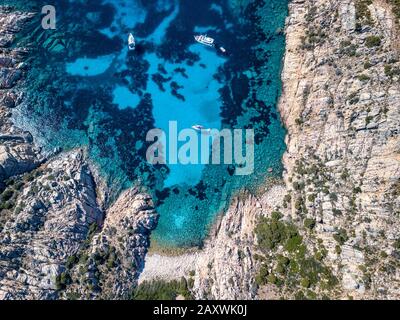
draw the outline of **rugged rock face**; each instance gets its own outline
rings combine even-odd
[[[257,297],[262,299],[291,298],[317,298],[400,299],[399,261],[400,245],[399,213],[400,209],[400,141],[399,137],[400,119],[400,68],[398,46],[398,25],[390,7],[386,1],[367,1],[295,0],[290,3],[290,11],[286,26],[287,44],[282,76],[284,88],[279,107],[284,124],[288,130],[287,151],[283,160],[285,168],[284,181],[286,186],[281,199],[267,208],[262,200],[256,201],[251,198],[234,203],[224,219],[219,231],[204,250],[209,253],[198,262],[194,290],[197,297],[221,298],[249,298],[254,296],[252,284],[257,277],[260,284]],[[284,217],[264,220],[265,233],[273,238],[261,240],[278,241],[279,247],[261,248],[258,239],[252,240],[256,231],[247,230],[245,238],[241,224],[255,216],[258,205],[261,216],[271,217],[272,211],[279,211]],[[296,270],[296,265],[311,268],[308,275]],[[290,239],[285,243],[274,237],[286,237],[289,229]],[[255,264],[260,270],[256,276],[248,276],[256,270]],[[244,259],[239,258],[239,250],[244,252]],[[250,261],[259,254],[258,262]]]
[[[400,120],[399,53],[397,47],[397,25],[390,6],[383,1],[373,1],[371,5],[364,1],[292,1],[287,27],[287,45],[283,74],[284,92],[280,106],[281,115],[288,130],[287,144],[289,149],[284,158],[286,172],[285,181],[292,200],[287,202],[293,219],[307,217],[316,219],[315,233],[328,250],[327,262],[335,269],[345,293],[354,297],[399,298],[398,284],[399,280],[396,241],[400,236],[398,225],[398,215],[400,208],[400,141],[399,136]],[[346,235],[339,243],[334,239],[337,234]]]
[[[69,257],[79,251],[88,234],[90,225],[94,224],[100,226],[103,220],[103,213],[97,206],[94,182],[81,152],[74,152],[65,156],[55,159],[39,169],[32,175],[28,176],[25,180],[17,181],[5,191],[12,190],[13,196],[14,208],[2,211],[3,218],[8,215],[0,235],[1,268],[0,285],[1,299],[48,299],[57,297],[56,290],[56,279],[65,269],[65,263]]]
[[[26,20],[30,19],[32,15],[19,12],[12,12],[10,8],[0,7],[0,107],[0,189],[4,188],[3,181],[8,178],[31,170],[38,166],[43,160],[40,149],[34,146],[31,135],[14,126],[10,120],[11,110],[19,103],[21,94],[13,89],[22,76],[23,72],[23,64],[21,61],[25,54],[25,49],[10,49],[9,47],[14,40],[16,34],[21,28]]]
[[[12,7],[6,6],[0,6],[0,29],[1,31],[0,48],[6,48],[10,46],[13,42],[15,37],[15,34],[19,32],[28,18],[29,20],[34,14],[14,11]]]
[[[132,189],[123,193],[112,207],[107,211],[106,218],[100,232],[93,237],[89,247],[76,254],[73,260],[75,264],[70,271],[72,284],[68,286],[64,296],[69,297],[73,296],[77,298],[128,299],[144,266],[144,260],[149,244],[149,234],[155,228],[157,221],[157,216],[149,196],[139,193],[137,189]]]
[[[0,299],[28,299],[83,298],[87,299],[106,298],[127,298],[135,285],[149,245],[149,233],[156,226],[157,218],[150,197],[143,194],[136,188],[126,191],[109,210],[103,212],[97,203],[96,185],[82,151],[74,151],[57,157],[24,178],[18,179],[7,187],[2,196],[11,193],[9,201],[13,202],[12,208],[2,210],[2,229],[0,235]]]
[[[196,298],[235,299],[268,298],[400,298],[399,280],[400,232],[398,221],[400,209],[400,112],[398,26],[388,2],[381,0],[292,0],[286,26],[287,44],[282,77],[284,86],[280,106],[281,116],[288,131],[287,150],[283,160],[285,166],[284,187],[277,185],[261,196],[243,196],[234,202],[201,252],[195,254],[192,291]],[[3,186],[0,228],[0,297],[4,299],[31,298],[127,298],[142,268],[150,231],[158,220],[150,199],[135,189],[129,190],[105,213],[100,206],[92,173],[82,152],[74,151],[49,161],[28,175],[16,177]],[[5,48],[12,40],[15,28],[11,21],[20,19],[0,10],[0,30],[8,30],[0,38],[0,103],[1,139],[0,152],[0,181],[37,167],[43,160],[28,135],[13,127],[7,114],[18,102],[18,93],[11,88],[22,74],[18,72],[23,51],[19,53]]]
[[[9,8],[0,8],[0,299],[74,299],[78,298],[93,299],[103,298],[110,299],[128,298],[137,281],[149,243],[149,234],[158,221],[150,197],[134,187],[122,194],[111,208],[106,209],[102,207],[103,200],[107,198],[107,189],[97,176],[86,158],[84,150],[75,150],[45,159],[40,149],[35,146],[31,135],[16,127],[10,119],[12,109],[18,105],[21,95],[17,86],[19,80],[23,78],[24,69],[23,62],[25,49],[8,49],[23,24],[31,15],[13,11]]]
[[[254,279],[256,272],[257,261],[255,259],[255,253],[256,242],[254,230],[259,217],[263,215],[263,212],[273,208],[275,203],[281,200],[284,189],[280,186],[275,186],[259,199],[254,196],[246,194],[239,198],[235,199],[226,214],[222,218],[215,228],[215,232],[205,244],[205,248],[198,257],[196,264],[194,280],[194,285],[192,291],[197,299],[215,299],[230,300],[239,299],[244,300],[256,298],[257,290]]]
[[[252,246],[254,242],[254,228],[255,218],[259,210],[256,205],[257,200],[251,197],[244,202],[236,199],[226,214],[217,228],[216,233],[210,242],[206,244],[204,254],[200,256],[196,263],[194,287],[193,290],[197,299],[213,298],[218,299],[250,299],[254,297],[256,292],[255,287],[251,287],[254,282],[254,263],[252,255]],[[235,288],[241,288],[244,290],[238,290]]]

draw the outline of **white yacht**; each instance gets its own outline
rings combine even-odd
[[[128,39],[128,44],[129,50],[135,50],[136,46],[136,42],[134,37],[132,33],[130,33]]]
[[[213,38],[209,37],[206,35],[196,35],[198,36],[194,36],[195,40],[200,43],[204,45],[211,46],[209,47],[214,47],[214,42],[215,40]]]

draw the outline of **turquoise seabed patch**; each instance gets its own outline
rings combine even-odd
[[[263,186],[267,177],[279,177],[282,171],[281,158],[285,148],[284,140],[285,134],[276,107],[281,88],[280,77],[281,61],[284,49],[284,37],[278,30],[283,27],[287,11],[287,0],[249,1],[242,9],[234,10],[226,2],[213,0],[195,1],[152,0],[144,1],[110,0],[95,2],[59,0],[66,10],[60,13],[60,28],[55,31],[44,32],[37,40],[40,55],[33,59],[32,70],[28,76],[30,102],[18,108],[18,124],[29,123],[29,129],[46,148],[87,146],[92,160],[98,165],[110,188],[119,191],[139,182],[145,185],[154,197],[160,217],[158,226],[151,238],[162,246],[184,247],[199,245],[206,236],[217,215],[225,210],[234,196],[243,189],[253,191]],[[256,133],[254,173],[248,176],[236,176],[234,167],[227,165],[193,165],[169,164],[159,167],[149,165],[144,159],[146,148],[145,133],[152,128],[160,128],[169,134],[169,121],[176,121],[179,130],[198,125],[208,128],[253,128]],[[49,52],[41,47],[41,42],[52,44],[53,34],[55,39],[66,37],[66,52]],[[206,33],[216,39],[216,47],[212,48],[195,43],[193,36],[198,33]],[[127,49],[127,37],[132,31],[137,41],[137,50],[132,52]],[[227,49],[226,55],[219,50],[220,45]],[[111,4],[115,10],[102,6]],[[263,15],[259,20],[256,12]]]
[[[200,33],[203,34],[203,33],[207,34],[207,32],[213,31],[217,31],[218,29],[216,27],[210,26],[196,26],[194,30],[196,33]]]
[[[120,109],[124,109],[130,107],[136,107],[140,101],[140,97],[136,94],[133,94],[127,87],[121,86],[116,86],[114,90],[113,91],[113,103],[117,104]]]
[[[188,49],[199,55],[200,60],[192,66],[183,66],[185,69],[185,76],[177,72],[176,69],[183,65],[168,63],[154,54],[150,54],[144,57],[150,64],[149,74],[156,74],[158,65],[162,64],[168,74],[172,76],[171,82],[174,81],[180,86],[179,93],[184,97],[184,101],[178,99],[174,96],[170,94],[169,89],[165,91],[158,90],[156,83],[152,82],[149,85],[148,90],[153,93],[153,113],[155,120],[156,127],[162,129],[168,136],[169,132],[169,121],[177,121],[178,131],[189,128],[195,125],[199,124],[207,128],[220,128],[220,97],[218,91],[221,86],[214,78],[219,66],[223,64],[225,59],[217,56],[213,50],[200,45],[195,44]],[[195,185],[200,181],[203,165],[198,164],[194,165],[186,165],[177,164],[173,165],[169,165],[170,173],[167,179],[164,183],[165,188],[181,184]]]

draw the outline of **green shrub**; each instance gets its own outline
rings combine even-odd
[[[259,246],[261,250],[271,250],[276,248],[276,246],[283,242],[286,238],[286,228],[285,224],[278,220],[274,219],[269,219],[262,217],[255,230],[258,240]]]
[[[189,278],[187,281],[187,285],[188,289],[192,290],[191,289],[193,288],[194,284],[194,280],[193,278]],[[191,300],[191,296],[189,292],[187,298],[190,298]]]
[[[56,289],[59,290],[64,290],[68,284],[69,285],[71,283],[71,279],[69,273],[67,272],[62,272],[61,274],[56,277]]]
[[[69,256],[66,262],[66,265],[65,265],[67,269],[69,269],[73,268],[74,265],[79,261],[78,257],[74,254],[74,255]]]
[[[290,262],[290,259],[284,256],[280,255],[277,258],[279,264],[281,264],[285,266],[288,266]]]
[[[347,100],[348,99],[350,104],[352,105],[358,103],[356,102],[360,102],[359,101],[358,93],[357,92],[353,92],[348,96]]]
[[[396,249],[400,250],[400,238],[398,239],[393,243],[393,247]]]
[[[364,69],[368,69],[372,67],[372,64],[368,61],[364,63]]]
[[[11,210],[14,206],[15,205],[14,202],[10,201],[6,201],[8,202],[0,203],[0,210],[4,209],[7,210]]]
[[[179,281],[175,280],[170,282],[160,280],[146,281],[142,282],[132,293],[132,300],[175,300],[178,295],[181,295],[185,297],[185,299],[190,299],[192,298],[189,290],[187,281],[183,278]]]
[[[361,193],[362,191],[360,187],[354,187],[353,189],[353,193]]]
[[[268,267],[264,264],[263,264],[260,269],[258,273],[255,278],[255,281],[258,286],[265,285],[267,282],[267,278],[269,274]]]
[[[341,174],[341,179],[346,180],[350,177],[349,171],[346,169],[345,168]]]
[[[358,23],[359,23],[363,22],[367,24],[371,24],[372,22],[371,12],[370,11],[368,7],[371,3],[372,5],[372,0],[356,0],[355,2],[356,16],[357,21],[358,19]]]
[[[302,243],[302,237],[298,234],[291,236],[287,241],[285,247],[285,249],[289,252],[294,252],[299,248]]]
[[[392,9],[394,14],[396,18],[396,23],[399,23],[400,15],[400,1],[398,0],[388,0],[388,2],[392,5]]]
[[[317,261],[321,261],[326,257],[327,253],[326,249],[324,250],[323,250],[316,252],[315,257],[315,258]]]
[[[274,211],[273,213],[272,211],[271,218],[274,220],[279,220],[283,217],[282,213],[281,213],[278,211]]]
[[[308,197],[308,201],[310,202],[314,202],[316,198],[316,195],[314,194],[310,194]]]
[[[304,227],[306,227],[306,228],[311,230],[314,229],[314,228],[316,224],[316,220],[311,218],[307,218],[305,219],[304,220]]]
[[[284,200],[282,201],[286,202],[290,202],[291,200],[291,195],[290,194],[286,194],[284,197]]]
[[[310,286],[310,282],[308,278],[303,278],[301,281],[301,286],[305,288],[309,288]]]
[[[338,199],[338,197],[336,193],[330,193],[329,196],[332,201],[336,202]]]
[[[16,191],[19,191],[23,188],[24,184],[22,181],[19,181],[15,183],[14,188]]]
[[[368,36],[365,43],[368,48],[376,47],[381,45],[381,38],[378,36]]]
[[[303,190],[304,190],[305,186],[305,183],[303,182],[299,182],[295,181],[294,183],[293,181],[293,186],[294,190],[298,191]]]
[[[332,211],[333,215],[336,216],[341,216],[342,215],[342,211],[336,208],[333,208]]]
[[[299,211],[306,211],[303,209],[306,209],[302,206],[304,206],[304,202],[302,198],[300,198],[296,200],[295,205],[295,209]]]
[[[346,230],[342,229],[339,229],[335,235],[332,237],[341,245],[342,245],[348,240],[348,236],[347,235]]]
[[[278,261],[275,271],[280,274],[284,274],[287,272],[287,268],[289,265],[290,261],[287,257],[280,255],[277,258],[277,263]]]
[[[110,269],[114,268],[116,264],[115,261],[116,263],[116,257],[117,259],[115,252],[111,252],[109,256],[106,263],[108,269]]]
[[[30,173],[25,176],[25,180],[28,182],[32,182],[35,178],[34,174],[32,173]]]
[[[278,280],[276,276],[274,274],[270,274],[269,276],[268,274],[267,281],[268,283],[273,284],[277,284]]]
[[[77,300],[81,299],[81,294],[78,292],[69,292],[65,294],[67,295],[66,296],[67,300]]]
[[[13,197],[14,193],[15,192],[11,189],[7,189],[2,193],[1,198],[1,199],[4,203],[5,202],[9,200]]]
[[[400,68],[394,68],[390,65],[385,65],[384,70],[385,75],[389,77],[391,77],[395,76],[400,75]]]
[[[364,74],[359,75],[357,76],[358,80],[362,81],[366,81],[370,80],[370,77]]]

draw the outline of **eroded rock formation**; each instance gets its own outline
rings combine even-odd
[[[150,197],[135,187],[124,192],[110,208],[103,208],[103,201],[107,196],[107,188],[96,174],[86,158],[84,150],[75,150],[46,158],[35,144],[31,135],[15,126],[11,119],[11,110],[19,105],[23,90],[18,86],[24,75],[23,59],[26,51],[20,48],[11,48],[15,35],[33,15],[13,11],[8,7],[0,7],[0,206],[0,299],[96,299],[100,298],[113,299],[129,298],[142,268],[149,241],[150,232],[157,224],[157,216]]]
[[[282,76],[283,92],[279,106],[282,119],[287,129],[287,151],[283,160],[285,168],[284,176],[285,188],[281,201],[268,210],[261,205],[261,214],[269,218],[274,210],[283,214],[283,218],[265,221],[266,226],[283,227],[286,222],[297,229],[293,234],[298,246],[295,252],[291,252],[294,242],[261,252],[257,239],[244,238],[236,220],[242,218],[242,223],[255,215],[252,197],[234,204],[224,219],[219,232],[209,244],[208,267],[200,260],[195,278],[195,292],[200,297],[222,298],[251,297],[253,287],[238,280],[246,278],[252,282],[258,275],[262,283],[258,291],[258,298],[342,298],[375,299],[400,298],[399,258],[400,166],[400,89],[399,85],[400,69],[398,45],[399,24],[388,1],[369,1],[292,0],[286,25],[286,51]],[[261,254],[258,264],[259,274],[248,278],[248,272],[254,272],[256,268],[249,267],[249,255],[238,261],[238,250],[244,247],[254,255]],[[303,267],[313,266],[309,276],[295,269],[295,263]],[[218,241],[226,237],[226,230],[236,231],[230,237],[236,241]],[[226,276],[231,278],[230,285],[220,285],[226,281]],[[239,216],[232,220],[231,211]],[[299,261],[299,250],[304,251]]]

